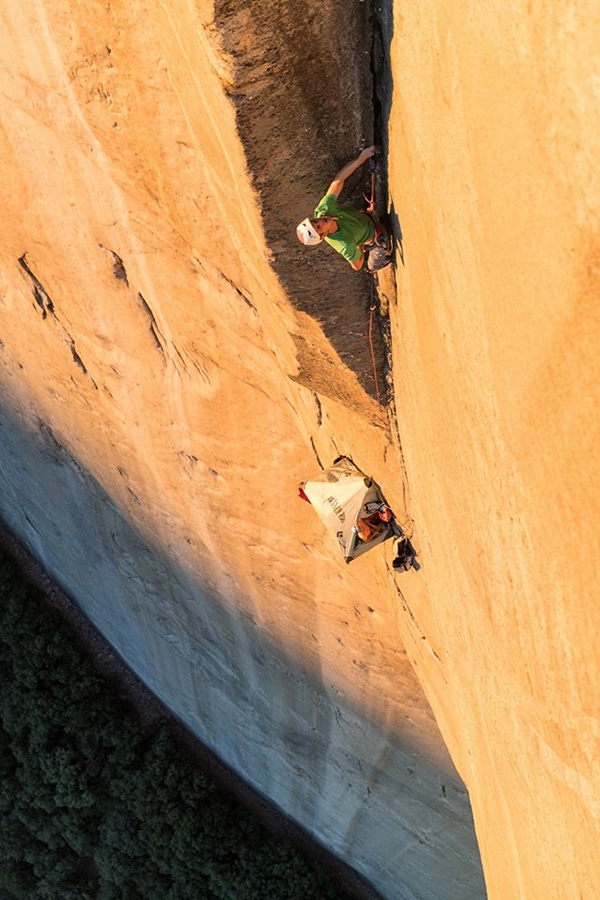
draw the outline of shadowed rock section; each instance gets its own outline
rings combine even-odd
[[[478,868],[467,793],[449,758],[436,747],[425,748],[418,730],[430,727],[411,668],[403,664],[397,672],[404,698],[403,725],[391,741],[384,724],[365,716],[340,687],[325,682],[318,666],[302,665],[267,635],[254,618],[213,593],[200,576],[193,577],[159,547],[150,545],[124,518],[98,482],[77,463],[42,422],[37,432],[29,432],[10,414],[0,409],[1,465],[7,481],[2,500],[1,515],[15,534],[26,536],[26,546],[69,594],[78,598],[83,611],[144,682],[184,724],[253,786],[307,829],[317,841],[363,874],[367,881],[344,879],[362,897],[369,897],[368,881],[386,898],[409,900],[414,897],[480,900],[484,895]],[[337,821],[344,822],[345,835],[341,847],[333,837]],[[375,614],[372,605],[353,611],[356,619]],[[323,795],[331,782],[338,785],[323,806]],[[66,546],[69,560],[60,561]],[[447,873],[452,872],[452,884],[446,884]]]
[[[0,116],[5,185],[0,254],[0,469],[0,515],[160,700],[247,782],[370,882],[388,900],[482,900],[484,889],[468,799],[403,643],[406,628],[386,547],[347,567],[307,504],[296,500],[299,482],[343,452],[375,478],[400,516],[406,516],[403,463],[371,395],[367,327],[368,283],[327,247],[308,257],[295,240],[294,226],[320,198],[338,167],[373,139],[369,4],[328,2],[304,10],[285,3],[218,4],[215,25],[212,1],[123,4],[90,3],[80,16],[63,0],[7,6],[0,30],[7,65],[0,70]],[[340,361],[311,316],[321,321],[350,369]],[[347,196],[357,200],[364,186],[357,176]],[[279,274],[270,267],[263,222]],[[421,626],[418,606],[406,599]]]
[[[372,362],[367,335],[373,278],[355,272],[331,247],[303,248],[295,237],[296,224],[312,212],[338,170],[366,146],[380,139],[375,133],[372,68],[374,25],[371,2],[344,3],[328,0],[312,8],[301,4],[273,3],[256,0],[241,5],[223,0],[215,4],[215,20],[225,47],[234,60],[234,84],[231,90],[240,134],[255,187],[259,194],[265,233],[272,255],[272,264],[291,301],[317,320],[342,359],[370,395],[376,397]],[[347,181],[341,200],[364,209],[370,189],[370,168],[366,164]],[[383,388],[384,357],[382,340],[376,329],[375,344],[377,376]],[[378,181],[378,200],[383,196],[383,185]]]

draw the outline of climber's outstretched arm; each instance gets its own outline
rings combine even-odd
[[[338,172],[328,189],[327,193],[339,197],[344,185],[345,180],[358,168],[374,155],[375,151],[374,145],[367,148],[355,159],[347,164]]]

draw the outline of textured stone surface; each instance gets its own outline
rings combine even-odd
[[[418,670],[471,797],[489,896],[500,900],[597,897],[600,866],[600,774],[598,559],[599,495],[599,345],[600,107],[598,103],[600,11],[592,2],[570,2],[542,6],[492,4],[466,10],[463,4],[396,7],[391,55],[394,91],[389,130],[391,191],[404,236],[404,267],[398,267],[398,306],[393,308],[394,368],[404,455],[410,483],[411,513],[417,522],[423,569],[406,594],[415,617],[440,659],[419,652]]]
[[[242,111],[233,105],[237,66],[219,46],[231,39],[221,4],[218,32],[211,6],[172,1],[159,4],[91,3],[75,17],[70,3],[28,3],[2,6],[2,75],[3,239],[1,251],[0,322],[2,516],[143,679],[191,729],[255,786],[391,898],[481,898],[483,885],[467,793],[449,757],[396,628],[398,605],[388,549],[348,569],[309,507],[297,499],[297,482],[344,450],[375,475],[403,515],[403,473],[385,418],[306,313],[307,290],[291,304],[273,270],[238,128]],[[336,297],[321,276],[320,294],[342,321],[345,304],[354,303],[354,322],[340,350],[356,360],[356,345],[370,373],[365,310],[369,290],[361,278],[349,281],[343,261],[322,254],[320,271],[346,275],[347,293]],[[365,12],[341,42],[334,29],[336,4],[323,4],[312,28],[323,44],[315,59],[327,64],[330,47],[348,71],[348,96],[356,99],[369,65],[351,54]],[[338,90],[326,100],[348,145],[324,150],[311,190],[295,192],[313,204],[346,153],[361,143],[361,108],[349,120],[341,111],[345,95]],[[272,131],[264,136],[274,155],[293,155],[293,123],[309,113],[313,101],[296,74],[299,91],[288,90],[273,109],[288,129],[277,142]],[[237,22],[237,41],[246,33],[251,66],[270,53],[277,13],[290,27],[289,51],[304,25],[281,4],[261,5],[272,28],[260,38],[250,22]],[[281,175],[280,187],[312,169],[305,158]],[[284,221],[287,248],[299,258],[290,219]],[[362,107],[370,129],[370,93]],[[304,273],[316,288],[315,272]]]
[[[373,33],[367,4],[327,2],[300,11],[288,3],[92,2],[75,14],[71,3],[1,4],[0,135],[3,238],[0,247],[0,514],[162,700],[244,777],[367,877],[388,900],[479,900],[485,896],[467,784],[491,900],[596,898],[598,861],[598,562],[598,178],[598,13],[589,1],[537,13],[493,2],[489,8],[378,6],[382,27]],[[373,137],[373,101],[381,116],[389,166],[391,215],[403,237],[397,272],[381,278],[383,306],[390,309],[397,422],[375,404],[367,340],[369,284],[324,247],[308,257],[296,243],[292,227],[318,199],[338,166]],[[340,453],[348,453],[377,480],[401,519],[413,520],[421,570],[396,577],[388,545],[346,567],[308,505],[296,500],[296,483]],[[368,81],[372,40],[379,93]]]

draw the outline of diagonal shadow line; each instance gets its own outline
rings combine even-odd
[[[44,428],[26,424],[5,404],[0,407],[0,463],[5,487],[0,497],[0,516],[53,580],[67,593],[138,677],[188,729],[256,790],[291,817],[385,896],[397,896],[398,884],[415,891],[425,898],[481,900],[485,895],[468,796],[439,735],[435,753],[414,724],[425,715],[430,727],[433,719],[408,659],[400,654],[396,677],[407,699],[407,718],[382,721],[343,685],[324,680],[317,655],[309,661],[271,636],[253,616],[213,591],[202,574],[201,556],[194,572],[184,567],[173,550],[143,537],[126,511],[121,510],[93,475]],[[451,869],[455,893],[442,893]],[[313,615],[318,618],[319,598],[312,597]],[[410,848],[411,865],[407,870],[404,859]]]

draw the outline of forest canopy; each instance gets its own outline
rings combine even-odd
[[[244,900],[333,900],[341,895],[319,864],[269,833],[236,798],[202,771],[165,723],[143,729],[133,708],[123,698],[117,686],[101,675],[64,618],[46,604],[40,590],[24,583],[19,568],[0,550],[0,790],[0,900],[193,900],[217,898]]]

